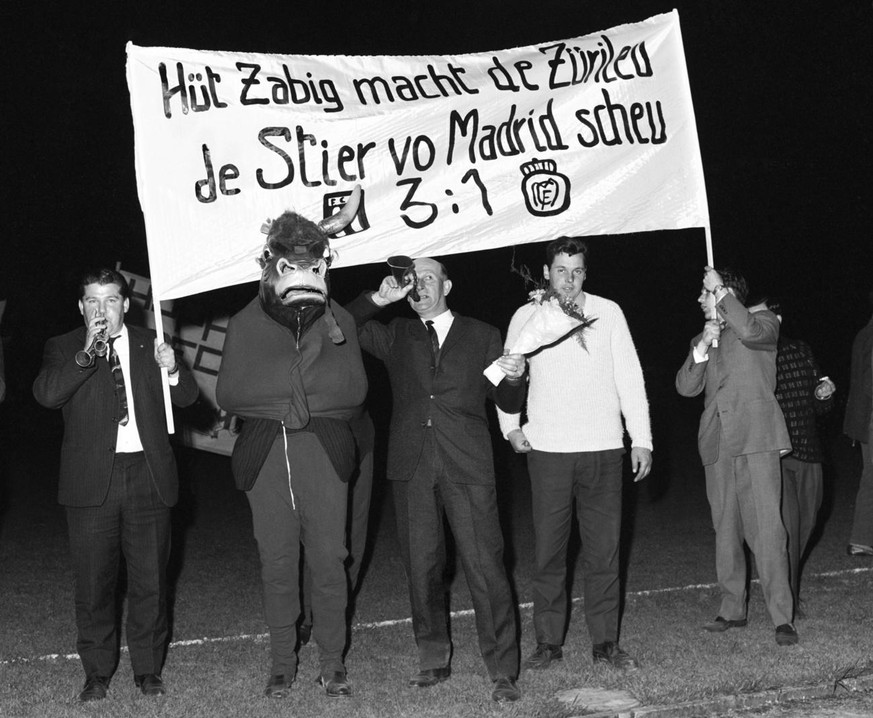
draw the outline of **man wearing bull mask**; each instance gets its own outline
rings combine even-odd
[[[199,392],[191,373],[177,361],[172,346],[157,340],[153,332],[124,324],[130,293],[125,277],[113,269],[102,269],[83,275],[79,287],[79,309],[86,325],[47,342],[41,370],[33,385],[34,397],[43,406],[62,410],[65,429],[60,465],[59,502],[65,506],[75,581],[77,647],[87,679],[78,699],[83,702],[104,699],[119,658],[119,643],[116,630],[118,570],[122,554],[127,565],[127,639],[135,684],[148,697],[166,694],[161,675],[168,634],[166,571],[171,539],[170,509],[178,499],[177,469],[167,433],[160,368],[168,369],[171,401],[180,407],[194,403]]]
[[[363,295],[347,306],[359,325],[360,346],[386,364],[393,395],[387,474],[393,490],[398,536],[410,594],[413,628],[418,648],[419,670],[407,681],[410,687],[427,689],[449,679],[452,647],[448,626],[445,519],[449,522],[473,601],[480,650],[492,683],[491,699],[499,703],[517,701],[521,694],[516,684],[519,657],[514,602],[503,562],[503,540],[499,522],[491,442],[485,410],[488,396],[509,412],[519,410],[524,398],[523,355],[503,355],[498,329],[448,310],[447,297],[453,285],[442,262],[427,258],[414,260],[415,281],[386,276],[378,292]],[[385,305],[407,298],[417,318],[396,318],[387,325],[370,319]],[[496,360],[504,375],[495,389],[483,374],[483,370]]]
[[[346,640],[346,611],[348,598],[345,536],[349,479],[356,462],[356,427],[362,418],[367,382],[354,324],[348,313],[330,300],[328,272],[332,257],[327,236],[342,229],[355,215],[360,194],[357,187],[342,211],[317,225],[289,210],[265,227],[268,237],[259,261],[262,271],[258,295],[229,322],[217,384],[217,399],[222,408],[245,419],[231,458],[236,486],[247,493],[261,564],[265,617],[270,633],[271,667],[265,693],[270,698],[286,698],[297,671],[297,622],[300,615],[300,544],[304,547],[311,578],[313,622],[312,635],[319,648],[319,681],[331,698],[351,695],[343,659]]]

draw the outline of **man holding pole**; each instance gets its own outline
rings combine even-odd
[[[86,325],[47,342],[42,367],[32,387],[37,402],[48,408],[62,409],[65,428],[60,464],[59,501],[66,509],[75,580],[77,645],[87,679],[78,699],[83,702],[104,699],[119,658],[119,642],[116,634],[118,569],[123,554],[127,568],[128,602],[127,637],[135,684],[148,697],[166,694],[161,675],[168,634],[166,568],[170,551],[170,509],[178,499],[177,469],[167,433],[161,369],[168,369],[171,402],[186,407],[196,400],[199,388],[191,374],[176,358],[172,346],[157,339],[153,332],[124,324],[131,294],[125,277],[113,269],[102,269],[83,275],[79,287],[79,309]]]
[[[768,610],[776,628],[775,641],[781,646],[796,644],[799,639],[793,623],[793,603],[788,571],[787,538],[780,511],[781,485],[780,456],[790,451],[791,445],[784,417],[775,396],[777,344],[780,320],[769,309],[752,313],[744,305],[748,290],[744,277],[729,270],[718,271],[706,265],[698,302],[706,320],[702,333],[693,338],[689,354],[675,377],[678,394],[691,397],[706,393],[698,437],[699,450],[705,471],[707,492],[716,534],[716,569],[723,596],[717,618],[703,626],[706,631],[719,633],[747,625],[747,572],[743,541],[747,542],[754,554]]]

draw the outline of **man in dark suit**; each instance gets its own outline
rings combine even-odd
[[[418,259],[414,264],[418,282],[400,286],[395,277],[386,277],[377,294],[361,296],[348,307],[358,323],[361,347],[385,363],[394,397],[390,428],[387,475],[392,484],[399,540],[408,579],[414,632],[419,650],[419,672],[411,678],[408,685],[425,689],[449,678],[452,645],[448,633],[447,587],[445,583],[446,546],[443,525],[447,516],[473,600],[480,648],[492,682],[492,699],[498,702],[517,701],[518,650],[514,604],[503,561],[503,540],[499,524],[490,434],[485,413],[486,397],[491,396],[508,411],[518,411],[524,398],[522,355],[502,356],[500,335],[494,327],[449,311],[446,298],[453,286],[442,264],[432,259]],[[381,307],[408,296],[414,287],[418,298],[408,300],[418,319],[395,318],[389,325],[369,320]],[[505,376],[495,389],[482,373],[496,359]]]
[[[178,499],[178,479],[174,456],[168,439],[160,369],[167,368],[172,402],[183,407],[195,402],[199,391],[191,374],[177,361],[171,345],[158,341],[153,332],[123,324],[131,296],[126,280],[115,270],[103,269],[84,275],[79,286],[79,307],[85,326],[47,341],[42,366],[33,386],[34,397],[45,407],[62,409],[65,427],[60,466],[59,501],[66,509],[76,589],[77,647],[87,678],[78,700],[85,702],[104,698],[119,657],[116,621],[118,570],[122,554],[127,566],[128,605],[127,638],[136,686],[146,695],[159,696],[166,693],[161,676],[168,632],[166,606],[166,567],[170,550],[170,509]]]
[[[779,335],[779,320],[771,310],[751,312],[743,305],[748,292],[745,280],[734,272],[706,267],[699,303],[706,319],[703,332],[692,340],[691,349],[675,380],[679,394],[690,397],[706,392],[698,436],[699,451],[705,471],[706,487],[716,534],[716,567],[722,598],[718,617],[703,626],[708,632],[722,632],[747,625],[747,570],[743,543],[745,539],[754,555],[768,611],[776,628],[776,643],[790,646],[799,640],[793,624],[793,602],[789,579],[787,537],[780,511],[781,485],[780,456],[792,449],[783,414],[775,397],[777,340]]]

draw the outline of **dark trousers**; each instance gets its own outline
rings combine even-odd
[[[567,628],[569,604],[566,585],[567,550],[575,507],[581,539],[584,606],[587,625],[593,644],[618,640],[620,600],[619,565],[619,549],[622,503],[622,449],[589,452],[560,453],[533,451],[528,454],[528,466],[532,489],[532,502],[535,543],[535,575],[533,581],[534,624],[537,643],[562,645]]]
[[[402,556],[408,579],[414,633],[418,647],[420,670],[448,667],[451,655],[446,575],[446,548],[444,521],[447,517],[472,598],[480,649],[490,678],[517,677],[519,656],[516,634],[515,607],[503,560],[503,540],[499,522],[495,486],[453,483],[447,475],[432,436],[425,441],[417,469],[409,482],[392,481],[398,533]]]
[[[863,466],[855,501],[854,517],[849,542],[864,546],[873,546],[873,422],[871,422],[871,428],[868,442],[860,442],[862,453],[862,462]]]
[[[166,568],[170,552],[171,534],[170,508],[163,504],[151,480],[144,454],[117,454],[106,501],[99,507],[67,507],[66,512],[75,580],[76,620],[78,633],[77,648],[87,676],[111,677],[118,663],[117,617],[116,612],[120,560],[123,554],[126,563],[128,608],[126,634],[134,674],[161,673],[168,634],[166,606]]]
[[[795,613],[798,609],[801,560],[807,544],[816,526],[818,512],[823,498],[823,475],[821,463],[801,461],[788,455],[781,459],[782,479],[782,493],[781,514],[788,537],[788,550],[791,587],[794,600]]]
[[[352,422],[352,429],[355,436],[359,454],[358,466],[348,484],[349,495],[348,502],[348,517],[346,530],[348,557],[346,562],[349,586],[349,595],[354,596],[357,592],[364,555],[366,550],[373,479],[375,429],[369,415],[365,416]],[[312,624],[312,604],[311,573],[304,555],[304,565],[302,590],[303,606],[303,623]]]
[[[321,673],[343,670],[343,653],[346,641],[347,578],[344,563],[346,558],[345,533],[348,487],[340,479],[315,433],[302,432],[286,435],[280,432],[254,485],[246,494],[252,511],[254,530],[260,557],[266,622],[270,631],[272,674],[296,675],[297,621],[300,615],[300,543],[304,545],[311,572],[313,608],[313,636],[319,647]]]

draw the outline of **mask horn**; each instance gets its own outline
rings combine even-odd
[[[321,220],[318,225],[319,229],[326,235],[334,234],[344,228],[353,220],[357,213],[359,205],[361,193],[361,187],[356,183],[350,196],[342,208],[339,212]]]

